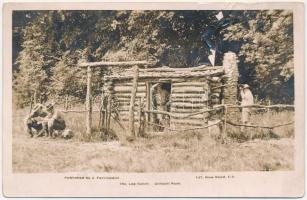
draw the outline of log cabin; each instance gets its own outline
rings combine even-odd
[[[172,129],[177,129],[191,127],[200,127],[209,124],[210,121],[215,120],[220,117],[219,112],[204,113],[185,117],[191,114],[196,113],[213,107],[220,104],[235,104],[237,97],[238,67],[238,62],[236,54],[232,52],[224,53],[223,66],[208,66],[204,65],[195,67],[184,68],[156,67],[149,67],[140,62],[135,64],[133,68],[125,68],[120,71],[114,72],[104,78],[103,94],[108,97],[107,103],[105,109],[110,111],[121,124],[130,123],[131,128],[133,133],[134,126],[140,125],[141,117],[141,112],[148,112],[144,119],[150,129],[158,131]],[[110,122],[110,118],[105,120]]]

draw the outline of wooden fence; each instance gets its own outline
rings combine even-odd
[[[223,110],[223,117],[217,121],[209,125],[210,124],[200,127],[191,128],[183,129],[172,129],[163,125],[146,121],[146,116],[145,119],[142,123],[140,120],[139,124],[143,123],[149,125],[161,127],[167,130],[172,131],[180,132],[193,130],[197,130],[209,128],[209,127],[219,125],[217,124],[222,124],[223,128],[221,129],[223,130],[221,134],[226,137],[227,129],[227,124],[234,126],[241,127],[256,128],[265,129],[269,129],[271,130],[278,127],[286,126],[294,124],[294,121],[292,121],[285,123],[270,126],[266,125],[246,124],[242,124],[230,121],[227,117],[227,112],[229,108],[245,108],[266,109],[270,109],[287,108],[294,109],[294,105],[287,105],[281,104],[265,106],[267,105],[257,105],[259,104],[241,106],[239,105],[234,105],[220,104],[222,105],[218,105],[213,108],[189,114],[183,115],[179,118],[184,119],[185,119],[195,115],[201,114],[214,111],[218,111]],[[156,114],[167,115],[172,118],[173,114],[174,113],[164,111],[152,110],[143,110],[144,113],[149,114]]]
[[[110,129],[110,123],[111,119],[121,127],[123,131],[131,131],[131,126],[135,127],[135,123],[137,126],[137,131],[134,131],[136,137],[145,135],[150,130],[150,126],[160,127],[168,131],[177,132],[191,131],[196,130],[200,130],[209,128],[213,126],[222,125],[222,129],[221,134],[223,138],[227,136],[227,125],[238,127],[256,128],[273,130],[275,128],[286,126],[294,124],[294,121],[289,121],[284,123],[268,126],[270,125],[252,124],[248,123],[248,124],[239,123],[231,121],[227,115],[229,114],[229,109],[235,108],[238,109],[246,108],[263,109],[289,109],[293,110],[295,109],[294,105],[277,104],[275,105],[261,105],[257,104],[241,106],[243,105],[221,104],[217,105],[212,108],[192,113],[183,114],[178,118],[185,119],[192,117],[196,115],[218,111],[222,111],[222,117],[213,123],[212,124],[208,124],[204,122],[204,126],[187,128],[183,128],[179,129],[173,128],[149,121],[149,115],[155,114],[166,115],[170,117],[170,118],[174,116],[178,117],[174,113],[165,111],[155,110],[148,110],[144,109],[145,103],[139,102],[140,107],[139,108],[136,120],[129,120],[134,122],[127,127],[122,124],[121,120],[113,116],[112,113],[117,112],[110,109],[105,110],[101,105],[99,110],[91,110],[91,112],[99,112],[99,128],[104,128],[107,133]],[[65,109],[61,109],[57,111],[64,113],[88,113],[88,110]],[[139,99],[139,101],[145,100],[143,99]]]

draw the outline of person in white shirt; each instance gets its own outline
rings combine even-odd
[[[254,98],[249,86],[250,85],[244,84],[239,86],[241,99],[241,104],[242,106],[253,105],[254,103]],[[249,121],[250,120],[251,108],[247,107],[243,107],[242,110],[242,117],[241,115],[242,122],[243,124],[247,124]]]

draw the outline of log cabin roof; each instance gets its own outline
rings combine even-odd
[[[177,78],[186,78],[195,77],[193,78],[202,77],[215,76],[222,75],[224,74],[224,70],[223,66],[214,66],[216,67],[208,66],[202,66],[187,68],[172,68],[165,66],[164,67],[154,68],[139,69],[139,77],[140,79],[161,78],[170,78],[168,79]],[[133,71],[131,68],[127,69],[126,69],[112,73],[111,75],[105,76],[106,81],[107,80],[119,80],[132,79],[133,77]]]

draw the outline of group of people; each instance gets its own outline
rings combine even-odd
[[[66,139],[73,137],[73,133],[70,129],[66,129],[66,125],[65,121],[59,112],[54,109],[54,103],[50,103],[46,105],[40,104],[36,104],[33,108],[30,114],[26,117],[25,122],[26,129],[31,138],[35,136],[33,135],[37,135],[37,137],[41,137],[44,136],[48,137],[52,137],[54,138],[58,136],[62,137]]]

